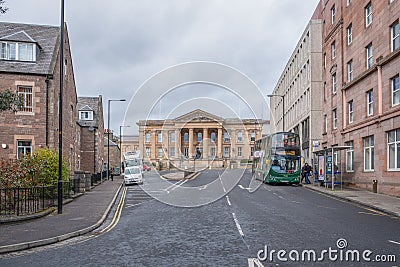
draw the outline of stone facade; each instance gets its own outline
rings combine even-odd
[[[324,117],[323,142],[324,149],[334,146],[350,145],[354,148],[341,152],[336,158],[343,159],[340,163],[344,181],[355,186],[372,190],[373,180],[378,180],[378,192],[400,196],[400,152],[399,148],[400,132],[400,104],[398,100],[400,61],[399,37],[400,1],[374,1],[366,0],[360,1],[324,0],[321,14],[323,22],[322,36],[323,40],[323,54],[325,59],[323,63],[323,113]]]
[[[12,44],[17,46],[24,44],[33,45],[36,53],[30,61],[4,57],[0,58],[0,90],[9,90],[20,93],[26,100],[23,108],[16,112],[3,112],[0,121],[0,135],[2,147],[0,151],[0,157],[13,159],[22,153],[30,153],[38,148],[47,147],[58,150],[58,106],[60,77],[59,77],[60,51],[59,47],[60,31],[59,27],[9,23],[0,22],[0,41],[3,47]],[[79,130],[77,126],[75,117],[77,98],[68,33],[65,26],[64,64],[65,70],[63,97],[63,156],[69,163],[72,175],[78,164],[79,145],[77,138]]]
[[[80,165],[79,163],[80,170],[86,171],[92,173],[98,173],[103,170],[104,156],[104,129],[103,108],[102,95],[98,97],[78,97],[77,114],[77,122],[80,127]]]
[[[260,139],[262,135],[263,126],[269,124],[269,122],[252,119],[224,119],[201,110],[196,110],[171,120],[154,120],[140,121],[136,124],[139,126],[139,149],[142,153],[145,160],[149,160],[155,165],[159,165],[163,167],[175,167],[183,169],[196,165],[196,168],[217,167],[227,166],[230,162],[238,163],[243,160],[247,160],[251,159],[254,140]],[[194,158],[198,155],[197,151],[200,151],[201,155],[194,163]]]
[[[303,33],[297,45],[279,79],[271,97],[271,120],[274,124],[276,131],[290,131],[300,134],[303,161],[310,162],[313,157],[312,153],[314,150],[313,144],[322,142],[322,97],[321,93],[322,85],[322,75],[321,71],[322,53],[322,46],[321,33],[322,23],[319,17],[320,6],[318,6],[312,18]]]

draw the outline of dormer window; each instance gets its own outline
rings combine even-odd
[[[1,51],[0,56],[2,60],[13,60],[29,62],[36,62],[37,55],[36,51],[37,51],[36,47],[37,48],[36,44],[32,43],[26,43],[6,42],[1,42]]]
[[[93,120],[93,111],[79,111],[79,119],[82,120],[90,121]]]

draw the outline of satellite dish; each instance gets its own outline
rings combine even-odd
[[[92,126],[91,126],[87,129],[91,132],[93,132],[95,128]]]

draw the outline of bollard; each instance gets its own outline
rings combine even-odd
[[[373,193],[377,193],[378,180],[373,180]]]

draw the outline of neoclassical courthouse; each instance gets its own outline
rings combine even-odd
[[[164,168],[175,167],[183,169],[188,167],[205,168],[210,166],[215,167],[226,167],[230,164],[237,166],[252,157],[254,141],[261,138],[263,134],[263,129],[265,134],[269,127],[269,121],[254,119],[222,118],[204,111],[198,109],[173,119],[161,120],[140,120],[137,124],[139,127],[139,148],[143,153],[143,158],[151,162],[157,166],[161,165]],[[198,154],[198,158],[194,159]]]

